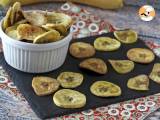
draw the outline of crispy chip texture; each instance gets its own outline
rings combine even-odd
[[[46,31],[41,28],[40,27],[28,24],[20,24],[17,29],[18,34],[18,38],[23,39],[29,40],[33,41],[36,37],[44,33],[46,33],[44,32]]]
[[[60,33],[59,32],[55,30],[50,30],[52,31],[49,31],[43,34],[41,34],[34,39],[33,43],[40,44],[44,43],[48,43],[57,41],[61,39]]]
[[[39,11],[31,11],[29,12],[24,12],[24,16],[26,20],[32,24],[32,25],[41,26],[47,23],[47,18],[45,14]]]
[[[11,25],[11,17],[12,7],[10,7],[7,12],[2,25],[3,30],[4,30]]]
[[[2,26],[3,29],[8,36],[16,40],[19,40],[23,42],[33,43],[40,44],[54,42],[61,40],[62,40],[62,38],[66,37],[69,32],[69,29],[72,24],[72,18],[66,14],[63,13],[51,12],[39,10],[25,11],[22,10],[21,3],[19,2],[15,2],[12,7],[9,8],[3,21]]]

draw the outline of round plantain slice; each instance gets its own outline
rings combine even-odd
[[[120,42],[116,40],[109,37],[101,37],[97,38],[94,42],[94,46],[96,50],[103,51],[113,51],[118,49],[119,47],[120,49],[121,43]]]
[[[29,11],[31,12],[28,11],[26,12],[24,12],[24,16],[27,21],[33,25],[37,26],[41,26],[47,23],[47,18],[46,14],[48,14],[41,11]]]
[[[18,36],[17,29],[18,25],[23,24],[28,22],[26,20],[22,20],[17,22],[14,24],[14,25],[7,28],[6,27],[5,33],[12,38],[16,40],[20,40],[20,38]]]
[[[127,56],[130,60],[138,63],[142,63],[145,64],[150,63],[155,59],[155,55],[154,54],[151,50],[144,48],[134,48],[130,49],[127,53]]]
[[[134,90],[138,90],[142,91],[149,90],[149,79],[147,75],[142,74],[140,75],[139,75],[129,79],[127,85],[127,87]]]
[[[5,33],[10,37],[16,40],[20,40],[19,39],[17,35],[17,29],[16,31],[17,27],[16,25],[13,26],[9,26],[11,27],[6,28]]]
[[[115,84],[110,82],[104,81],[96,81],[98,82],[94,82],[91,86],[90,89],[91,93],[97,96],[102,97],[107,97],[120,96],[121,94],[121,88]]]
[[[58,91],[54,94],[53,99],[54,103],[59,107],[64,108],[81,108],[85,106],[86,102],[86,96],[83,94],[77,91],[68,89],[62,89]]]
[[[59,32],[55,30],[50,30],[52,31],[49,31],[37,36],[34,40],[33,43],[38,44],[48,43],[55,42],[61,39],[60,33]]]
[[[107,66],[103,60],[98,58],[89,58],[83,61],[79,64],[80,68],[82,68],[95,72],[99,74],[106,74],[107,72]]]
[[[12,7],[10,7],[7,12],[5,17],[4,18],[2,25],[3,30],[4,30],[8,27],[11,26],[11,17]]]
[[[91,44],[83,42],[74,42],[76,43],[72,43],[70,46],[69,50],[71,55],[77,58],[81,58],[92,57],[94,54],[95,56],[95,50],[93,46]]]
[[[159,84],[160,84],[160,63],[155,63],[151,72],[149,76],[149,78]]]
[[[56,79],[48,77],[42,76],[36,76],[38,77],[34,77],[32,81],[32,86],[35,92],[38,96],[43,96],[51,94],[58,90],[58,89],[60,85],[58,81]]]
[[[48,12],[47,15],[47,23],[50,27],[53,26],[54,27],[55,26],[59,26],[63,25],[64,27],[68,29],[71,25],[72,23],[72,19],[69,15],[62,13],[52,12]]]
[[[19,40],[20,39],[24,39],[33,41],[36,37],[44,33],[46,33],[44,32],[46,31],[41,28],[40,27],[28,24],[20,24],[17,28],[17,32]]]
[[[134,62],[133,62],[129,60],[109,60],[110,63],[116,72],[120,74],[125,74],[131,72],[134,68]]]
[[[46,24],[41,26],[43,27],[43,28],[49,31],[52,30],[56,30],[61,33],[61,35],[65,36],[66,34],[67,36],[67,28],[63,25],[56,25],[50,24]]]
[[[137,37],[138,35],[136,34],[138,33],[133,30],[129,30],[131,29],[127,30],[124,30],[116,31],[115,30],[114,35],[116,38],[117,39],[121,42],[127,44],[131,44],[136,42],[137,41]]]
[[[62,72],[58,77],[57,79],[62,87],[65,88],[75,88],[81,85],[83,81],[83,75],[79,73],[73,72]]]

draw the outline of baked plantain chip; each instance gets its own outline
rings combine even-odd
[[[145,48],[133,48],[129,50],[128,49],[127,56],[131,61],[133,61],[139,63],[147,64],[152,62],[155,58],[155,57],[154,53],[150,50]]]
[[[57,89],[58,91],[58,89],[60,85],[58,81],[56,79],[48,77],[42,76],[36,76],[38,77],[34,77],[32,81],[32,86],[35,92],[38,96],[43,96],[48,95],[54,93]]]
[[[15,25],[13,26],[9,26],[11,27],[6,28],[5,33],[10,37],[16,40],[20,40],[19,39],[17,35],[17,26]]]
[[[7,27],[11,26],[11,17],[12,7],[10,7],[7,12],[5,17],[4,18],[2,25],[3,30],[6,30]]]
[[[120,49],[121,43],[120,42],[116,40],[109,37],[98,37],[94,42],[94,46],[96,50],[103,51],[114,51],[118,49],[119,47]]]
[[[49,24],[45,24],[47,25],[42,25],[43,28],[49,31],[52,30],[56,30],[61,33],[61,35],[65,36],[66,34],[67,36],[67,28],[63,25],[59,25]]]
[[[83,42],[75,42],[71,44],[69,50],[70,54],[73,56],[77,58],[85,58],[90,57],[96,54],[94,53],[96,52],[94,48],[91,44]]]
[[[134,62],[133,62],[129,60],[109,60],[110,63],[116,72],[120,74],[125,74],[131,72],[134,68]]]
[[[83,81],[83,75],[79,73],[73,72],[62,72],[58,77],[57,79],[63,88],[75,88],[81,85]]]
[[[50,25],[55,26],[59,26],[63,25],[64,27],[68,29],[71,25],[72,23],[72,18],[70,16],[63,13],[52,12],[48,12],[47,17],[47,23],[51,24],[49,25],[52,26]]]
[[[38,44],[49,43],[57,41],[61,39],[60,33],[59,32],[55,30],[50,30],[52,31],[49,31],[37,36],[34,40],[33,43]]]
[[[131,29],[127,30],[124,30],[116,31],[115,30],[114,35],[116,38],[117,39],[121,42],[127,44],[131,44],[136,42],[137,40],[138,35],[137,34],[134,30],[129,30]]]
[[[20,39],[24,39],[33,41],[36,37],[46,32],[45,30],[44,30],[40,27],[28,24],[20,24],[17,28],[18,38]]]
[[[152,71],[149,76],[149,78],[159,84],[160,84],[160,63],[155,63],[153,67]]]
[[[62,89],[58,91],[54,94],[53,99],[54,103],[59,107],[64,108],[81,108],[85,106],[86,102],[86,96],[80,92],[74,90],[68,89]]]
[[[121,94],[121,88],[117,85],[113,83],[105,81],[97,81],[93,83],[90,88],[91,93],[97,96],[102,97],[107,97],[120,96]]]
[[[23,12],[21,7],[21,3],[19,2],[15,2],[13,5],[11,15],[11,25],[12,25],[17,22],[23,19],[24,19]]]
[[[99,74],[106,74],[107,72],[107,66],[105,62],[101,59],[97,58],[89,58],[83,61],[79,64],[80,68],[82,68],[95,72]]]
[[[29,11],[31,12],[28,11],[26,12],[24,12],[24,16],[27,21],[33,25],[37,26],[41,26],[47,23],[47,20],[46,13],[45,13],[41,11]]]
[[[149,90],[149,79],[147,75],[142,74],[140,75],[139,75],[129,79],[127,85],[128,88],[135,90],[141,90],[139,91]]]

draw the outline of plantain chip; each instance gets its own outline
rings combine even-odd
[[[15,2],[13,5],[11,15],[11,25],[12,25],[16,22],[17,22],[22,19],[24,18],[23,13],[21,8],[21,4],[19,2]]]
[[[34,77],[32,81],[32,87],[35,93],[39,96],[43,96],[51,94],[58,90],[58,89],[60,85],[59,83],[56,79],[44,76],[36,76],[38,77]]]
[[[149,76],[150,79],[159,84],[160,84],[160,63],[155,63]]]
[[[76,43],[72,43],[70,46],[69,51],[71,55],[77,58],[82,58],[93,57],[91,56],[95,55],[96,52],[94,48],[91,44],[83,42],[74,42]]]
[[[113,83],[105,81],[97,81],[93,83],[90,88],[91,93],[97,96],[102,97],[107,97],[120,96],[121,94],[121,88],[117,85]]]
[[[128,49],[127,56],[130,60],[138,63],[147,64],[152,62],[155,58],[155,57],[154,53],[150,50],[145,48],[133,48],[129,50]]]
[[[129,60],[109,60],[110,63],[115,71],[120,74],[125,74],[131,72],[134,68],[134,62],[133,62]]]
[[[147,75],[142,74],[140,75],[139,75],[129,79],[127,85],[128,88],[135,90],[141,90],[139,91],[149,90],[149,79]]]
[[[72,18],[69,16],[63,13],[49,12],[48,11],[47,18],[47,24],[48,22],[51,26],[52,23],[52,26],[61,26],[62,25],[67,29],[71,26],[72,22]]]
[[[124,30],[116,31],[114,32],[114,36],[121,42],[127,44],[131,44],[136,42],[137,40],[137,38],[138,36],[136,31],[130,29],[128,30]]]
[[[109,37],[100,37],[96,38],[96,40],[94,42],[94,46],[96,50],[103,51],[114,51],[120,48],[121,44],[120,42],[115,39],[113,39]]]
[[[20,24],[17,28],[17,32],[19,40],[20,39],[24,39],[33,41],[36,37],[46,32],[45,30],[44,30],[40,27],[28,24]]]
[[[17,35],[17,29],[16,31],[17,27],[18,26],[13,26],[6,28],[5,33],[10,37],[16,40],[20,40],[19,39]]]
[[[106,74],[108,71],[106,63],[101,59],[99,58],[89,58],[87,59],[86,59],[81,62],[80,61],[79,67],[84,69],[92,71],[99,74]]]
[[[27,12],[29,11],[25,12],[24,11],[24,16],[27,21],[33,25],[40,26],[41,26],[47,23],[47,18],[45,13],[39,11],[35,11]]]
[[[59,25],[49,24],[49,23],[45,25],[42,25],[43,28],[47,30],[56,30],[62,34],[60,35],[67,35],[67,28],[63,25]]]
[[[52,31],[49,31],[38,36],[34,39],[33,43],[38,44],[48,43],[57,41],[61,39],[60,33],[59,32],[55,30],[50,30]]]
[[[75,88],[81,85],[83,81],[83,75],[79,73],[73,72],[62,72],[58,77],[57,79],[62,87],[65,88]]]
[[[12,7],[10,7],[7,12],[2,24],[2,27],[4,31],[7,27],[11,26],[11,17]]]
[[[81,108],[85,106],[86,102],[86,96],[82,93],[78,91],[69,89],[62,89],[58,91],[53,95],[53,100],[56,106],[63,108]]]

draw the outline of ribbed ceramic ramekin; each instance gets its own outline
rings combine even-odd
[[[66,37],[59,41],[53,43],[41,44],[35,44],[22,42],[9,37],[3,32],[2,27],[2,19],[0,26],[0,36],[2,40],[4,56],[7,63],[11,66],[18,70],[30,73],[39,73],[48,72],[56,69],[60,67],[64,62],[68,51],[68,47],[70,42],[72,38],[72,33],[70,32]]]

